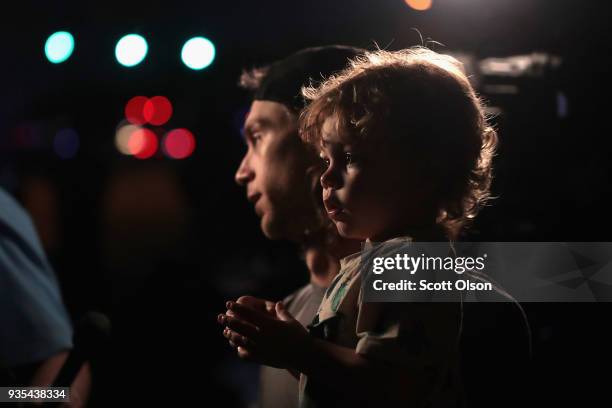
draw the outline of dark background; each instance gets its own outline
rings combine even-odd
[[[499,112],[495,120],[501,141],[493,190],[497,198],[481,214],[469,238],[484,241],[609,241],[610,148],[609,140],[610,11],[606,2],[519,0],[436,0],[429,11],[417,13],[400,0],[327,1],[121,2],[18,2],[3,10],[0,115],[0,183],[29,209],[60,281],[66,305],[74,321],[89,309],[106,313],[113,321],[113,344],[108,358],[97,366],[93,401],[103,407],[134,386],[133,400],[204,401],[221,394],[229,405],[254,399],[256,367],[233,358],[214,319],[224,308],[224,301],[246,293],[279,299],[307,280],[307,273],[291,243],[266,241],[259,229],[259,221],[232,178],[244,151],[239,127],[250,100],[236,85],[241,69],[265,64],[304,47],[336,43],[394,50],[422,43],[419,35],[444,43],[435,50],[469,55],[473,61],[538,52],[559,57],[562,65],[518,77],[481,77],[477,89]],[[603,333],[611,318],[606,304],[559,305],[529,305],[537,343],[534,373],[546,397],[585,402],[598,392],[595,371],[608,355]],[[196,150],[188,160],[172,160],[160,154],[143,161],[119,154],[113,140],[127,100],[136,95],[165,95],[174,103],[174,115],[165,128],[187,127],[196,135]],[[184,41],[198,34],[216,43],[217,56],[211,67],[201,71],[188,70],[178,58]],[[147,39],[150,50],[144,62],[134,68],[121,67],[114,58],[114,43],[126,33],[139,33]],[[69,30],[76,38],[75,52],[67,62],[53,66],[43,55],[45,38],[57,30]],[[78,131],[81,146],[74,159],[59,159],[51,144],[56,131],[67,126]],[[487,92],[487,84],[513,85],[517,91],[510,94]],[[162,386],[173,394],[153,394]]]

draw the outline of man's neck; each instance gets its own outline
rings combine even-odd
[[[304,253],[306,264],[310,274],[310,282],[320,287],[327,288],[339,271],[340,267],[339,260],[335,258],[328,252],[320,248],[308,248]]]

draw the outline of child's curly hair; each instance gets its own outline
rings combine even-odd
[[[461,231],[475,216],[489,198],[492,178],[492,161],[497,145],[497,134],[485,116],[483,103],[476,94],[463,70],[461,62],[450,56],[442,55],[421,46],[394,52],[380,50],[369,52],[353,60],[348,68],[318,85],[303,88],[303,96],[312,103],[300,115],[300,131],[302,139],[316,146],[320,144],[322,126],[326,118],[336,117],[338,130],[352,138],[382,138],[397,145],[396,151],[405,152],[420,172],[431,180],[431,185],[435,186],[431,203],[437,207],[437,223],[444,227],[450,239],[455,240]]]

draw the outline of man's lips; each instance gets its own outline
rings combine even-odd
[[[254,193],[248,195],[247,198],[249,201],[250,202],[254,204],[254,208],[257,215],[260,216],[261,216],[261,211],[258,209],[257,204],[261,197],[262,196],[261,193]]]
[[[251,193],[253,194],[248,194],[247,197],[248,201],[254,204],[261,198],[261,193]]]

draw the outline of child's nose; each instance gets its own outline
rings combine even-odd
[[[341,180],[340,176],[336,170],[335,172],[334,166],[329,166],[322,175],[320,179],[322,188],[328,188],[337,189],[341,187],[342,180]]]

